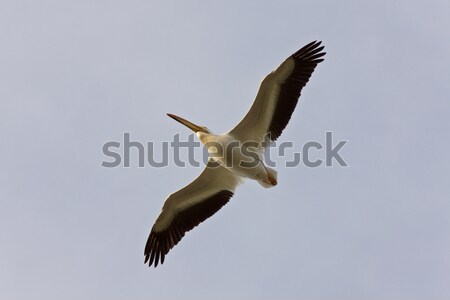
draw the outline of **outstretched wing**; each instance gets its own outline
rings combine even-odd
[[[163,263],[165,256],[183,237],[187,231],[189,231],[205,220],[210,217],[226,204],[233,195],[235,190],[241,179],[228,170],[210,161],[198,178],[185,187],[169,196],[163,206],[162,211],[156,221],[152,228],[144,250],[145,259],[145,263],[149,262],[150,267],[153,263],[156,268],[159,262]]]
[[[325,52],[321,51],[325,48],[319,45],[322,43],[314,41],[308,44],[293,54],[288,58],[274,71],[265,77],[261,84],[255,100],[247,114],[240,122],[240,123],[229,132],[241,141],[265,141],[267,142],[274,141],[279,137],[289,121],[298,101],[302,89],[308,81],[318,63],[322,62]]]

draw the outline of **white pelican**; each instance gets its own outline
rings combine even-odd
[[[243,178],[248,178],[256,180],[264,187],[271,187],[277,185],[277,175],[276,171],[264,165],[260,155],[269,141],[274,141],[279,137],[289,121],[298,101],[302,89],[306,84],[318,63],[322,62],[325,54],[320,42],[315,41],[308,44],[290,56],[274,71],[265,77],[261,83],[256,99],[248,112],[238,125],[228,132],[220,135],[213,134],[205,127],[196,125],[175,115],[167,114],[171,117],[194,131],[199,139],[207,148],[210,155],[209,162],[199,177],[182,189],[168,196],[164,204],[161,212],[152,228],[144,250],[145,262],[156,267],[159,262],[164,263],[165,256],[183,237],[186,233],[214,214],[227,203],[234,194],[236,188]],[[239,147],[233,149],[231,154],[223,150],[233,142],[238,142]],[[258,147],[253,144],[245,146],[247,141],[258,141]],[[258,155],[244,155],[250,149]],[[252,162],[252,166],[244,166],[239,162]]]

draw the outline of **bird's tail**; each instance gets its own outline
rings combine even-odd
[[[277,186],[277,171],[267,166],[265,167],[268,175],[268,178],[269,179],[257,181],[265,188],[270,188],[275,186],[276,184]]]

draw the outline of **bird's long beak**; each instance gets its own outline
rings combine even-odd
[[[167,115],[177,121],[189,128],[195,132],[201,131],[205,131],[204,130],[201,126],[199,126],[190,122],[185,119],[175,115],[171,114],[168,113]]]

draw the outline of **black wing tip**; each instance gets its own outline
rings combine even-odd
[[[165,255],[166,254],[160,239],[157,235],[158,235],[152,227],[152,229],[148,238],[144,251],[144,264],[148,264],[150,268],[153,264],[155,268],[157,267],[159,263],[163,264]]]
[[[321,45],[322,41],[319,41],[315,40],[307,44],[299,50],[303,49],[310,48],[315,48]]]
[[[320,63],[318,62],[317,62],[317,58],[324,56],[327,52],[320,52],[326,47],[322,45],[322,41],[312,41],[291,55],[292,58],[296,59],[300,59],[306,61],[310,61],[316,63]]]

